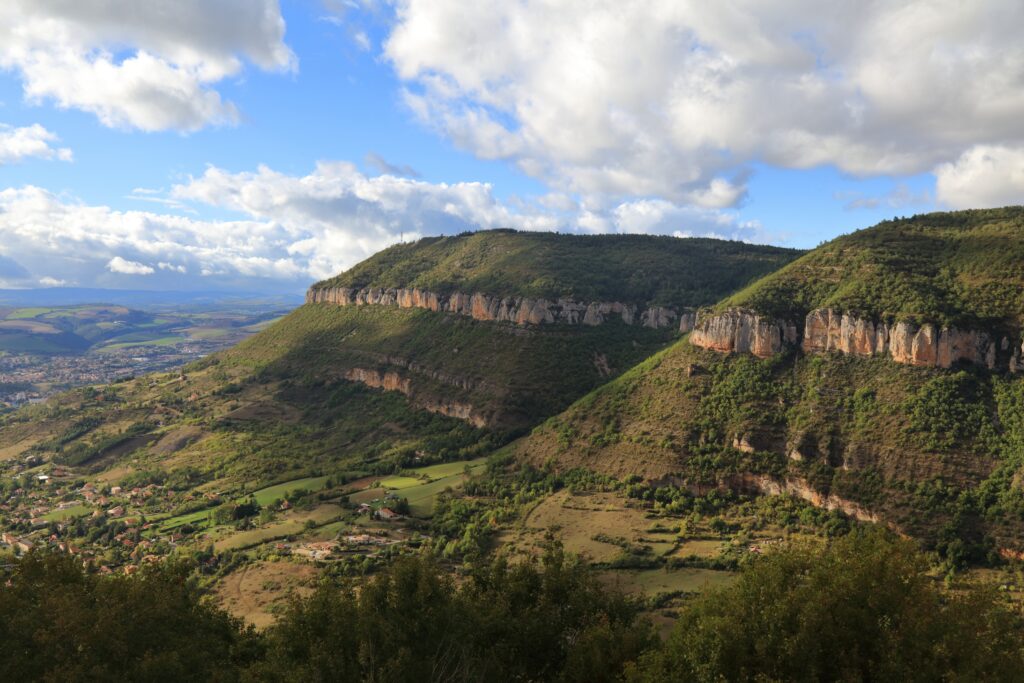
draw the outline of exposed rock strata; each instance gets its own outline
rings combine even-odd
[[[409,378],[405,377],[394,371],[383,371],[358,368],[351,368],[345,374],[346,380],[358,382],[370,387],[399,392],[407,396],[419,407],[430,412],[444,415],[462,420],[480,428],[487,426],[488,421],[469,404],[445,399],[439,399],[416,394],[413,390]]]
[[[479,293],[471,294],[456,292],[446,296],[420,289],[315,287],[307,291],[306,303],[330,303],[343,306],[384,305],[452,313],[471,317],[476,320],[513,323],[519,325],[536,325],[560,323],[596,326],[617,318],[630,325],[636,324],[655,329],[674,327],[685,333],[692,329],[696,321],[695,313],[677,311],[668,307],[654,306],[642,310],[632,305],[619,302],[594,302],[587,304],[563,298],[552,301],[541,298],[491,296]]]
[[[879,523],[881,518],[858,503],[840,497],[833,494],[823,494],[813,488],[804,480],[790,477],[779,479],[765,475],[749,475],[742,475],[742,481],[738,482],[740,489],[753,490],[766,495],[775,495],[788,494],[806,501],[814,506],[828,510],[838,510],[848,516],[863,522]]]
[[[997,341],[997,337],[984,331],[962,330],[952,327],[939,328],[932,324],[917,325],[901,321],[892,325],[868,320],[830,309],[819,309],[808,313],[801,332],[794,323],[769,319],[749,311],[735,310],[704,318],[690,337],[691,342],[700,347],[727,353],[748,352],[760,357],[766,357],[782,351],[785,345],[795,346],[800,338],[800,346],[805,353],[836,352],[863,357],[886,355],[896,362],[910,365],[948,368],[960,360],[990,367],[1005,367],[1014,373],[1020,368],[1024,345],[1005,336]]]
[[[797,330],[795,325],[770,319],[748,311],[734,310],[703,319],[690,335],[690,342],[701,347],[725,353],[750,353],[763,359],[781,351],[784,343],[795,344],[797,339]]]

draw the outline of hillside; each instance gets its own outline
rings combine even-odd
[[[284,539],[313,558],[323,550],[305,543],[338,543],[340,530],[357,539],[339,571],[364,572],[385,558],[420,546],[439,495],[485,469],[482,457],[678,338],[680,326],[668,313],[693,309],[798,256],[798,252],[714,241],[631,237],[605,239],[497,232],[399,246],[384,253],[395,273],[432,259],[438,244],[466,245],[496,258],[507,248],[519,253],[550,247],[563,256],[574,253],[570,268],[557,259],[529,266],[532,280],[564,283],[549,293],[553,307],[588,290],[621,305],[599,322],[504,321],[446,310],[401,306],[394,300],[343,306],[331,301],[306,304],[235,347],[176,371],[76,390],[0,418],[0,456],[6,505],[0,522],[21,541],[39,542],[51,537],[80,545],[100,563],[116,567],[135,563],[148,554],[201,553],[213,546],[220,577],[231,570],[230,557],[266,557]],[[628,282],[661,282],[645,300],[638,285],[622,294],[591,288],[612,261],[647,265],[635,271],[615,270]],[[478,538],[464,529],[469,517],[447,531],[434,530],[440,550],[456,542],[456,556],[477,546]],[[269,561],[258,585],[296,581],[294,564]],[[381,278],[359,281],[377,293],[428,282]],[[224,588],[226,599],[248,603],[249,585],[236,575]],[[391,524],[374,516],[390,504],[412,517]],[[390,539],[385,547],[364,538],[386,532]],[[513,283],[511,270],[491,277]],[[491,292],[502,298],[522,287]],[[271,591],[274,600],[284,600],[284,592]],[[497,273],[503,260],[486,265]],[[370,518],[358,506],[374,508]]]
[[[935,213],[893,220],[834,239],[769,276],[725,299],[717,308],[741,307],[778,318],[801,318],[814,309],[833,308],[888,322],[905,319],[971,328],[984,327],[1019,329],[1024,319],[1024,233],[1024,207],[1009,207],[1001,209]]]
[[[1024,253],[1024,209],[1007,209],[931,215],[887,222],[828,243],[729,298],[701,318],[694,333],[587,396],[513,446],[511,451],[537,465],[553,460],[562,468],[582,467],[624,478],[634,475],[657,486],[672,483],[698,494],[715,489],[770,493],[785,492],[862,519],[886,523],[923,540],[953,562],[997,560],[1024,552],[1024,489],[1024,382],[1013,360],[1019,350]],[[954,338],[952,325],[964,325],[994,351],[995,361],[966,353],[942,358],[942,340]],[[858,329],[847,312],[879,321],[873,339],[887,319],[891,325],[885,347],[857,347]],[[912,319],[911,354],[904,359],[895,353],[900,322]],[[821,308],[834,311],[835,329],[805,326]],[[929,329],[940,355],[925,358]]]

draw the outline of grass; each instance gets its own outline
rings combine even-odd
[[[171,346],[188,341],[188,338],[180,336],[166,336],[142,341],[128,342],[121,342],[108,344],[99,349],[100,352],[106,352],[121,349],[151,346],[163,347],[167,346]]]
[[[55,509],[41,517],[48,521],[62,521],[91,514],[93,508],[86,505],[76,505],[63,509]]]
[[[311,520],[319,527],[328,523],[338,517],[344,510],[336,505],[321,505],[311,511],[301,511],[289,514],[282,519],[258,528],[237,532],[231,529],[226,537],[221,538],[214,542],[214,548],[218,551],[230,549],[243,549],[255,546],[270,541],[299,534],[307,529],[306,523]]]
[[[719,307],[746,307],[777,317],[800,320],[812,309],[828,307],[855,312],[876,320],[909,320],[974,329],[1017,332],[1024,321],[1024,239],[1024,206],[999,209],[936,213],[886,221],[874,227],[837,238],[726,299]]]
[[[399,490],[417,486],[424,484],[423,480],[416,477],[406,476],[397,476],[395,477],[389,477],[380,481],[380,486],[392,490]]]
[[[29,307],[18,309],[8,314],[7,319],[10,320],[26,319],[33,318],[49,313],[54,310],[52,308],[40,307]]]
[[[709,588],[715,588],[727,585],[736,579],[737,575],[733,572],[698,568],[667,569],[662,568],[639,570],[614,570],[601,573],[602,579],[609,584],[617,586],[627,592],[639,593],[649,596],[665,593],[679,592],[690,593],[700,592]]]
[[[474,460],[439,464],[412,470],[417,476],[401,476],[384,479],[380,483],[381,487],[396,491],[409,501],[411,514],[416,517],[426,518],[431,516],[437,495],[449,487],[456,488],[466,479],[465,473],[467,466],[470,472],[477,471],[486,465],[486,457],[481,457]],[[350,500],[357,503],[369,501],[357,500],[350,496]],[[426,477],[430,481],[425,481],[420,477]]]
[[[202,340],[219,339],[229,334],[229,330],[223,328],[209,327],[200,327],[196,328],[191,328],[185,331],[190,338]]]
[[[252,493],[259,505],[264,506],[268,505],[279,499],[282,499],[289,493],[302,489],[310,491],[318,491],[325,487],[328,477],[326,476],[321,476],[317,477],[309,477],[290,481],[261,489]]]
[[[552,300],[567,296],[584,301],[611,301],[693,307],[710,304],[747,283],[774,270],[799,255],[799,251],[708,239],[621,235],[583,236],[493,230],[448,237],[429,238],[390,247],[334,278],[316,286],[365,287],[417,287],[444,294],[455,291],[548,298]]]

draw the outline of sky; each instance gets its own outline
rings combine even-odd
[[[173,290],[301,291],[397,241],[497,227],[579,233],[639,233],[716,237],[805,248],[894,216],[1024,203],[1024,4],[1017,0],[781,0],[662,1],[476,0],[5,0],[0,7],[0,288],[69,286]]]

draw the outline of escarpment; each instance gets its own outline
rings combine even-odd
[[[477,412],[472,405],[462,402],[422,395],[414,390],[410,379],[394,371],[384,371],[359,368],[351,368],[344,375],[347,380],[361,383],[369,387],[398,392],[410,398],[415,405],[427,411],[459,419],[480,428],[487,427],[489,420]]]
[[[628,325],[636,325],[656,329],[676,327],[683,333],[689,332],[696,325],[696,313],[660,306],[644,308],[621,302],[593,302],[587,303],[561,298],[553,301],[541,298],[492,296],[480,293],[469,294],[460,292],[444,295],[420,289],[366,287],[362,288],[330,287],[314,287],[307,290],[306,303],[326,303],[344,306],[378,305],[420,309],[462,315],[483,321],[511,323],[521,325],[565,324],[596,326],[617,319]]]
[[[689,337],[692,344],[723,353],[750,353],[763,359],[781,351],[784,343],[795,344],[797,339],[797,331],[794,325],[781,321],[773,320],[748,311],[734,310],[702,320]]]
[[[836,352],[861,357],[884,355],[898,363],[917,366],[948,368],[960,361],[1017,372],[1021,366],[1024,347],[1020,339],[981,331],[937,326],[928,322],[920,326],[904,321],[889,324],[869,320],[831,309],[817,309],[807,314],[801,330],[794,322],[767,318],[751,311],[736,309],[703,318],[689,339],[696,346],[724,353],[750,353],[759,357],[767,357],[782,351],[787,346],[798,346],[806,353]]]

